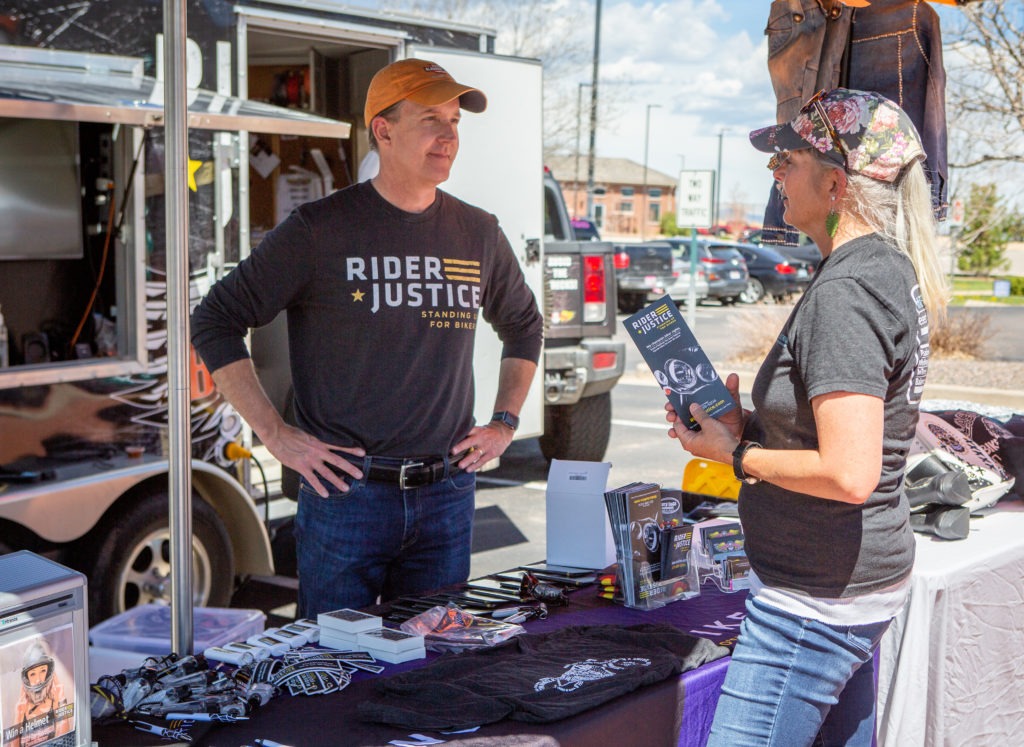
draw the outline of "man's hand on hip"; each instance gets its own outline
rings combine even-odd
[[[363,476],[361,469],[336,452],[344,452],[360,458],[365,456],[365,449],[331,446],[298,428],[282,423],[273,436],[263,440],[271,454],[281,462],[302,475],[321,497],[327,497],[328,491],[323,480],[344,492],[350,487],[336,472],[344,473],[358,480]]]
[[[512,429],[499,422],[492,421],[486,425],[474,427],[466,438],[456,444],[451,451],[453,455],[470,450],[458,463],[459,468],[468,472],[475,472],[482,468],[488,461],[500,457],[512,442],[514,433]]]

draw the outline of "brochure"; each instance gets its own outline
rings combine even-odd
[[[693,531],[691,525],[681,525],[675,514],[678,499],[666,500],[662,490],[657,484],[635,482],[605,492],[605,499],[614,537],[618,567],[614,589],[607,593],[616,601],[621,594],[621,600],[626,606],[639,609],[652,609],[699,593],[694,564],[689,561]]]
[[[683,423],[692,430],[697,427],[696,420],[689,414],[689,406],[696,401],[713,418],[728,412],[736,406],[734,400],[670,297],[666,295],[624,320],[623,324],[644,358]]]

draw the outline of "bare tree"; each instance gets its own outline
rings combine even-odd
[[[541,60],[544,72],[544,155],[557,152],[570,152],[574,149],[577,124],[577,80],[588,80],[587,67],[592,44],[592,24],[580,24],[574,14],[566,12],[565,3],[558,0],[393,0],[385,4],[394,9],[469,24],[493,28],[497,32],[495,49],[498,53]]]
[[[965,169],[987,165],[1024,164],[1024,0],[985,0],[964,6],[960,17],[944,33],[946,45],[947,89],[947,119],[949,123],[951,167]]]

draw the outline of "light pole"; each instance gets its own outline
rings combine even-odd
[[[580,163],[581,116],[582,114],[582,91],[585,86],[590,86],[590,83],[580,82],[578,84],[577,111],[576,145],[575,150],[575,169],[572,212],[572,217],[578,216],[578,193],[580,185],[580,177],[579,173]]]
[[[642,195],[643,193],[643,207],[640,220],[641,226],[641,240],[645,240],[646,236],[647,214],[649,204],[649,200],[647,187],[648,165],[648,153],[650,121],[650,113],[652,108],[660,108],[660,104],[646,104],[645,128]]]
[[[596,138],[598,91],[598,80],[600,56],[600,41],[602,0],[596,0],[594,41],[592,71],[590,121],[588,161],[587,208],[587,219],[594,220],[594,182],[596,150]]]
[[[715,195],[712,226],[712,231],[717,233],[720,213],[720,198],[721,180],[722,149],[723,135],[727,132],[727,128],[721,128],[718,134],[718,151],[717,168],[715,176]]]

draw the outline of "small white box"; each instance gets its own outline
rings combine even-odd
[[[377,660],[395,664],[425,658],[426,654],[425,648],[417,648],[406,651],[397,653],[388,651],[373,649],[364,649],[369,653]]]
[[[368,649],[388,651],[394,653],[399,653],[410,650],[424,647],[424,640],[423,636],[407,633],[403,631],[386,628],[382,628],[375,630],[358,633],[356,644],[364,650]]]
[[[332,631],[322,627],[319,642],[319,646],[341,650],[358,650],[357,639],[358,634],[351,634],[338,631]]]
[[[317,621],[321,628],[321,634],[329,630],[353,634],[382,627],[381,617],[346,608],[319,614]]]
[[[612,532],[604,499],[611,463],[604,462],[572,461],[553,459],[549,471],[546,494],[546,560],[548,564],[588,569],[602,569],[615,562],[615,550]]]

